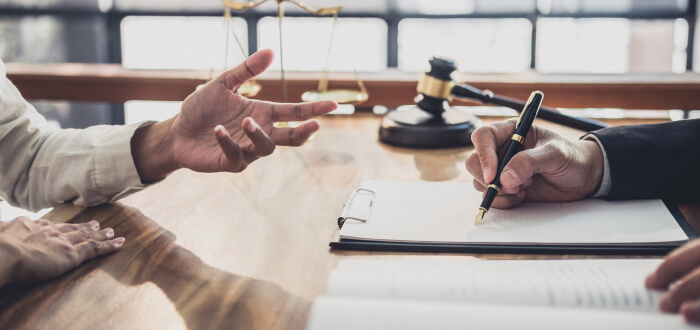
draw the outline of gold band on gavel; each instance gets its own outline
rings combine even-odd
[[[457,84],[453,81],[446,81],[424,74],[423,78],[422,78],[417,87],[417,92],[432,97],[442,99],[449,99],[451,95],[451,90]]]
[[[515,134],[513,134],[512,139],[513,140],[514,140],[520,143],[521,144],[523,144],[524,140],[524,139],[521,135]]]
[[[492,188],[498,191],[500,191],[500,189],[497,185],[493,184],[489,184],[488,187],[488,188]]]

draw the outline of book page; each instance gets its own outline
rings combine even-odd
[[[421,329],[536,329],[540,330],[617,329],[643,330],[648,329],[698,329],[685,323],[679,314],[642,313],[628,313],[612,311],[560,308],[555,311],[550,308],[508,305],[471,304],[463,303],[407,300],[394,300],[329,296],[316,299],[312,309],[307,329],[312,330],[329,329],[346,330],[402,329],[406,330]]]
[[[649,290],[644,287],[644,278],[661,263],[662,259],[623,259],[619,260],[505,260],[483,261],[441,261],[427,260],[421,261],[399,260],[343,260],[329,278],[328,296],[408,300],[422,300],[462,302],[507,305],[628,310],[658,313],[657,305],[662,292]]]
[[[350,212],[367,219],[366,223],[347,221],[340,231],[341,239],[352,239],[405,242],[448,243],[494,243],[503,245],[512,244],[562,244],[575,245],[594,244],[598,245],[633,244],[649,244],[688,241],[687,236],[661,200],[616,201],[612,202],[596,199],[590,199],[566,203],[525,203],[513,209],[507,210],[492,209],[477,227],[473,223],[482,199],[482,194],[466,183],[407,182],[365,181],[361,187],[375,191],[374,196],[361,194]]]

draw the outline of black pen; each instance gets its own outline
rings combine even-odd
[[[501,187],[500,178],[501,173],[512,157],[523,149],[524,141],[537,114],[543,99],[543,93],[539,91],[533,91],[530,96],[518,120],[512,137],[500,162],[494,180],[488,186],[485,196],[475,220],[475,225],[479,223],[483,218],[485,214],[489,210]]]

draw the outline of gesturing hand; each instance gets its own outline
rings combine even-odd
[[[174,140],[174,158],[179,165],[199,172],[216,172],[220,171],[239,172],[256,159],[271,154],[277,145],[290,146],[300,146],[320,127],[317,120],[308,121],[295,128],[279,128],[272,126],[275,121],[302,121],[328,113],[336,108],[337,104],[332,101],[322,101],[298,104],[279,104],[248,99],[238,94],[238,88],[248,80],[261,73],[271,64],[273,56],[271,50],[263,50],[253,55],[237,67],[221,75],[191,95],[185,100],[173,126]]]
[[[257,159],[271,154],[277,145],[286,146],[301,146],[320,126],[318,121],[308,119],[325,114],[337,108],[337,103],[327,100],[296,104],[274,103],[249,99],[239,94],[238,90],[243,83],[264,71],[272,63],[273,53],[269,50],[263,50],[254,54],[235,68],[224,73],[187,97],[184,102],[178,115],[168,120],[139,128],[135,133],[131,142],[133,159],[142,182],[151,182],[162,178],[171,172],[183,167],[200,172],[240,172]],[[273,126],[275,121],[307,121],[295,128]]]
[[[84,224],[71,224],[55,223],[45,220],[33,221],[27,218],[21,217],[7,223],[0,222],[0,254],[2,261],[0,265],[0,286],[13,282],[23,282],[47,279],[61,274],[77,266],[87,260],[116,251],[124,245],[124,237],[114,238],[114,231],[110,228],[101,230],[98,222],[94,220]]]
[[[665,312],[677,312],[680,310],[687,322],[696,323],[700,323],[700,279],[700,241],[696,240],[671,252],[660,266],[651,274],[646,279],[645,283],[648,288],[653,289],[669,289],[669,291],[662,296],[659,303],[659,308]]]
[[[502,187],[492,206],[498,208],[510,208],[524,201],[568,201],[577,200],[593,194],[599,186],[602,179],[603,165],[602,151],[596,142],[585,140],[571,141],[551,131],[533,126],[525,139],[524,150],[514,156],[506,166],[500,178]],[[512,136],[517,120],[509,120],[480,127],[472,135],[472,141],[476,150],[467,157],[466,166],[474,178],[474,185],[477,190],[484,192],[489,183],[494,180],[498,166],[499,155],[503,153]]]

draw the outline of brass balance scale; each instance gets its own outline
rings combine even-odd
[[[233,34],[236,41],[242,53],[247,57],[247,55],[235,32],[230,29],[231,14],[231,10],[235,10],[240,11],[257,7],[269,1],[277,1],[277,8],[279,21],[280,47],[281,78],[282,86],[282,98],[283,102],[287,102],[287,83],[285,75],[282,40],[284,10],[283,5],[286,2],[291,3],[312,14],[322,16],[333,15],[333,24],[326,61],[321,78],[319,82],[317,90],[304,92],[301,97],[302,101],[333,100],[340,104],[359,104],[366,101],[369,96],[365,87],[357,71],[353,64],[353,70],[357,84],[359,89],[355,90],[351,89],[328,89],[328,83],[329,61],[336,28],[339,24],[338,16],[341,6],[327,7],[315,9],[309,7],[295,0],[270,0],[252,1],[245,3],[229,0],[221,0],[225,8],[224,15],[226,27],[226,69],[228,69],[228,45],[229,35]],[[251,79],[238,89],[242,96],[253,97],[261,90],[261,85],[256,81]],[[347,55],[347,47],[345,50]]]

